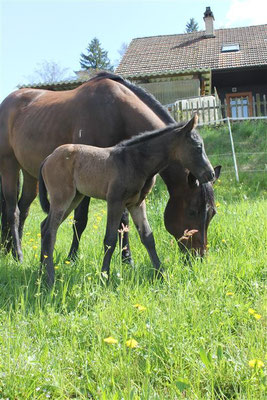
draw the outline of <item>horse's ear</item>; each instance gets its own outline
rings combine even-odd
[[[215,167],[214,166],[215,179],[214,177],[213,184],[214,184],[219,177],[220,175],[222,166],[220,165]]]
[[[187,180],[188,178],[188,184],[191,189],[195,188],[199,186],[199,182],[194,175],[190,172],[189,172],[188,176]]]

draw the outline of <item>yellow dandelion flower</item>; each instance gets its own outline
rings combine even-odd
[[[29,236],[31,234],[28,232],[26,232],[26,236]]]
[[[65,264],[70,264],[70,261],[65,261]]]
[[[73,218],[73,216],[69,216],[69,219],[72,220]]]
[[[133,307],[137,308],[139,312],[140,311],[145,311],[147,308],[144,306],[140,304],[135,304]]]
[[[260,314],[256,313],[253,314],[254,318],[258,320],[262,318],[262,316]]]
[[[93,225],[93,228],[96,229],[99,227],[97,225]]]
[[[130,348],[136,348],[138,346],[138,342],[134,339],[130,339],[126,341],[126,346]]]
[[[218,201],[216,204],[217,209],[219,206],[220,208],[220,203]]]
[[[38,232],[37,237],[41,237],[41,234],[39,233]]]
[[[30,241],[28,242],[34,242],[34,239],[32,238],[28,240]]]
[[[103,339],[105,343],[112,344],[117,344],[118,342],[118,340],[110,336],[111,337],[108,337],[104,339]]]
[[[36,249],[37,249],[37,246],[35,245],[31,248]]]
[[[248,312],[252,315],[256,313],[256,311],[254,309],[250,308],[249,307]]]
[[[36,254],[33,256],[36,258],[38,258],[38,255]]]
[[[235,294],[232,292],[228,292],[227,291],[226,296],[233,296]]]
[[[44,255],[45,260],[47,258],[49,257],[46,255]]]
[[[224,239],[222,239],[222,243],[226,243],[226,240]]]
[[[219,179],[216,180],[218,181],[216,182],[221,183],[221,180]]]
[[[251,368],[262,368],[264,367],[264,363],[261,360],[257,359],[252,359],[254,360],[250,360],[249,363],[248,363]]]
[[[54,267],[56,270],[60,268],[59,267],[58,265]]]

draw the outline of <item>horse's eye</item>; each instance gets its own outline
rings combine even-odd
[[[189,209],[188,213],[189,215],[189,216],[193,217],[197,216],[198,212],[198,211],[193,209]]]
[[[202,152],[202,145],[198,145],[197,147],[197,151],[200,152]]]

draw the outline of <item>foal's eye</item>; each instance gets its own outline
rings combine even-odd
[[[201,145],[197,145],[197,150],[198,152],[202,152],[202,145],[200,144]]]

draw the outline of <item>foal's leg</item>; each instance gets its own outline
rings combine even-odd
[[[106,272],[109,279],[110,265],[110,261],[116,245],[118,233],[118,229],[122,214],[124,209],[124,205],[120,202],[116,201],[117,202],[112,202],[108,201],[108,206],[107,221],[106,232],[104,240],[104,253],[105,251],[102,267],[102,272]]]
[[[156,272],[160,272],[161,268],[160,267],[160,261],[156,252],[155,243],[152,231],[148,222],[146,212],[146,205],[144,200],[139,206],[134,206],[129,208],[130,213],[138,231],[141,240],[147,250]]]
[[[41,223],[41,269],[44,264],[47,270],[48,276],[48,282],[49,286],[52,286],[54,282],[54,275],[53,254],[56,238],[57,231],[60,225],[77,206],[82,200],[84,196],[79,193],[70,197],[74,197],[72,201],[71,199],[65,202],[64,206],[59,207],[55,207],[50,203],[50,209],[48,217]]]
[[[54,211],[50,211],[48,216],[41,224],[41,266],[45,264],[46,268],[48,277],[48,285],[51,286],[54,284],[54,276],[55,274],[54,269],[53,258],[53,254],[56,238],[57,231],[62,221],[64,214],[64,210],[60,210]]]
[[[20,261],[22,261],[23,257],[21,247],[18,230],[19,222],[19,209],[17,203],[18,186],[19,172],[18,163],[14,160],[9,160],[5,164],[3,170],[1,171],[2,185],[2,190],[4,199],[4,203],[2,219],[2,228],[1,243],[6,251],[8,251],[12,242],[12,253],[14,257]]]
[[[68,257],[70,259],[75,259],[77,256],[78,249],[81,236],[85,229],[87,224],[88,218],[88,212],[90,200],[90,197],[84,197],[84,198],[77,208],[75,209],[74,214],[73,234],[73,238],[71,248]]]
[[[131,265],[133,265],[133,262],[130,249],[129,240],[129,235],[128,230],[124,230],[125,227],[129,227],[129,216],[128,211],[129,210],[125,209],[122,216],[120,223],[119,232],[119,243],[121,247],[121,249],[122,261]]]
[[[25,171],[23,171],[23,187],[21,196],[18,205],[20,211],[19,230],[19,234],[20,240],[22,239],[23,229],[25,221],[28,215],[30,206],[34,199],[36,198],[37,194],[37,180],[31,176]]]

